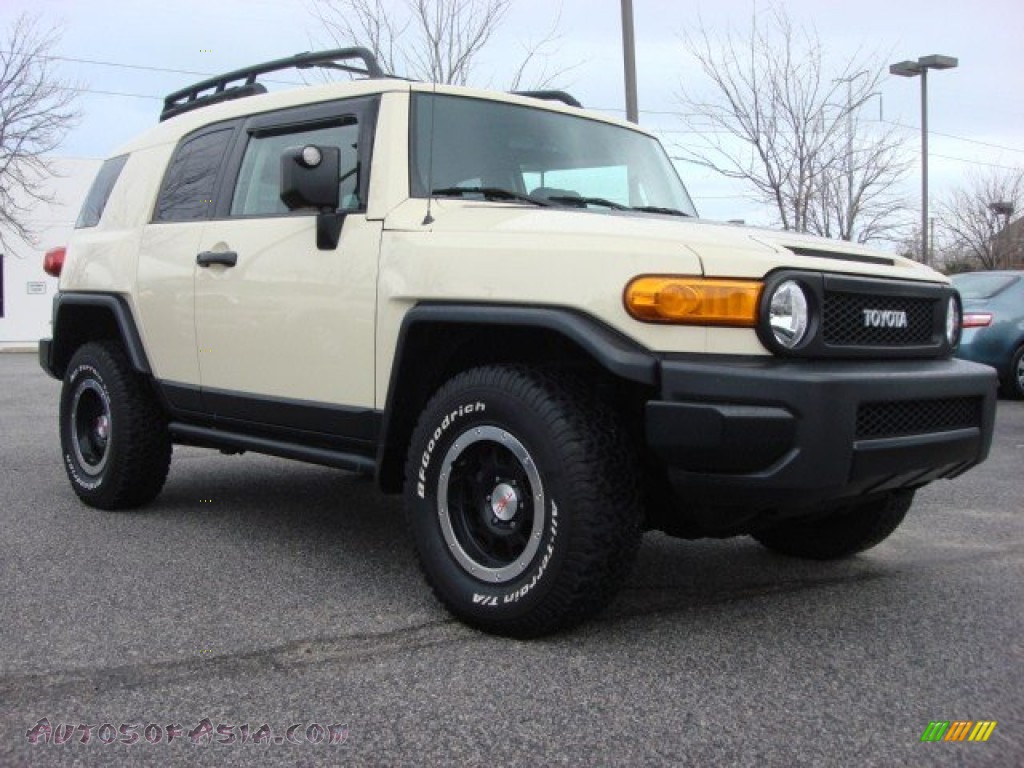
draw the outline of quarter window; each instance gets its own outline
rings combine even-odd
[[[178,149],[168,169],[159,196],[153,221],[191,221],[209,218],[214,206],[215,183],[220,164],[228,149],[233,130],[226,128],[205,133],[184,142]]]
[[[106,160],[101,167],[84,202],[75,226],[77,228],[87,228],[96,226],[100,220],[114,186],[127,160],[128,155],[121,155]]]
[[[340,151],[339,196],[341,210],[357,210],[363,207],[359,185],[358,140],[359,127],[354,117],[346,117],[339,123],[301,130],[277,131],[254,134],[249,140],[235,187],[230,212],[232,216],[261,216],[282,215],[291,213],[280,197],[281,156],[287,148],[311,145],[338,147]]]

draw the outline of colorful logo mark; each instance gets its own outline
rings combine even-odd
[[[983,742],[988,740],[997,724],[997,721],[931,721],[920,738],[921,742],[954,741],[970,741]]]

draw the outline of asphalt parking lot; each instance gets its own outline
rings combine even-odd
[[[648,534],[636,570],[616,601],[599,619],[570,634],[524,643],[487,637],[450,620],[417,573],[397,500],[378,495],[371,482],[331,470],[257,456],[229,457],[199,449],[177,448],[167,486],[155,505],[134,513],[103,513],[76,502],[61,468],[56,423],[59,384],[43,375],[31,354],[1,354],[0,359],[0,569],[0,765],[373,765],[1024,766],[1024,403],[1000,401],[996,442],[988,463],[955,480],[924,489],[901,530],[865,555],[835,564],[803,563],[770,554],[750,539],[689,542]],[[920,742],[930,721],[997,721],[987,743]],[[27,735],[43,717],[61,735],[76,727],[66,744],[31,744]],[[206,722],[226,727],[193,745],[186,734]]]

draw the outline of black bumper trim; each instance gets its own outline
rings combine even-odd
[[[992,438],[996,398],[996,380],[990,368],[954,360],[864,362],[860,361],[799,361],[768,358],[673,356],[661,360],[661,399],[647,403],[645,428],[648,448],[663,461],[675,488],[710,505],[743,505],[751,509],[810,506],[883,490],[917,487],[938,478],[956,476],[986,458]],[[861,404],[894,403],[945,398],[978,398],[978,424],[957,429],[941,428],[916,434],[857,439],[857,415]]]
[[[60,376],[53,361],[52,356],[53,346],[52,339],[40,339],[38,347],[38,355],[40,365],[47,374],[56,379],[60,380]]]

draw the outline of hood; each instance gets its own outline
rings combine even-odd
[[[498,202],[434,199],[430,203],[430,222],[425,224],[427,200],[409,199],[388,215],[384,228],[394,231],[434,232],[442,238],[455,237],[470,242],[522,240],[523,247],[551,251],[589,249],[594,255],[614,258],[616,254],[636,258],[645,254],[662,256],[654,261],[664,265],[664,255],[679,254],[678,271],[691,274],[694,269],[709,277],[760,278],[774,269],[785,268],[946,283],[948,278],[918,262],[853,243],[791,232],[721,223],[708,220],[637,212],[543,208]]]

